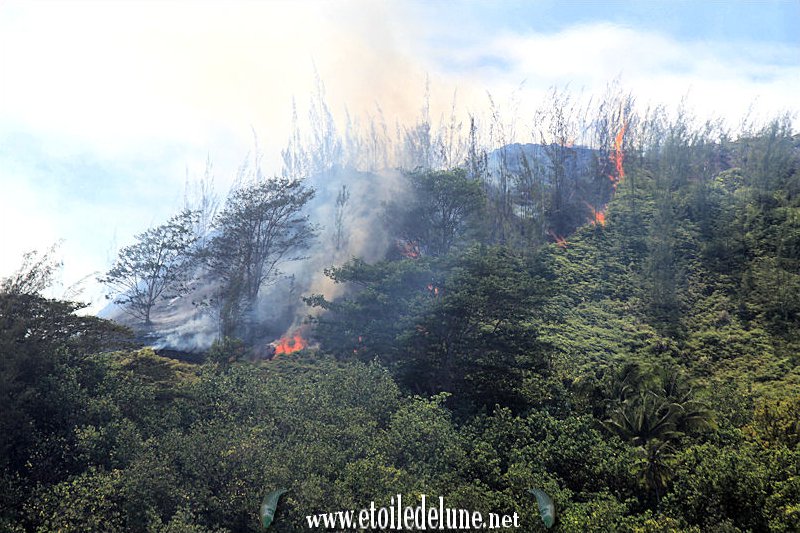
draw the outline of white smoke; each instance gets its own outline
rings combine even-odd
[[[307,315],[317,311],[305,305],[302,298],[314,294],[321,294],[330,299],[340,296],[345,288],[324,275],[325,268],[341,264],[356,256],[370,262],[382,260],[393,243],[385,224],[384,205],[404,195],[402,175],[399,171],[365,172],[337,167],[306,178],[306,185],[315,189],[317,195],[305,206],[311,222],[318,227],[318,235],[309,249],[301,252],[303,259],[283,263],[280,268],[281,273],[276,282],[263,288],[253,313],[252,321],[262,329],[256,336],[257,340],[271,340],[299,326]],[[191,352],[205,351],[219,336],[219,323],[212,306],[196,306],[197,302],[207,300],[216,288],[200,285],[191,295],[157,304],[152,314],[153,326],[147,337],[148,342],[155,347]],[[341,219],[343,237],[337,246],[335,236],[337,196],[344,186],[349,194]],[[125,322],[124,316],[118,315],[116,319]]]

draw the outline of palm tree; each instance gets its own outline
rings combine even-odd
[[[620,386],[616,387],[619,395],[609,403],[608,417],[603,423],[605,428],[636,448],[641,457],[638,463],[639,475],[658,503],[671,477],[672,470],[670,464],[675,452],[675,447],[688,433],[711,426],[713,422],[710,411],[702,404],[694,400],[692,390],[686,384],[679,373],[670,369],[660,369],[648,377],[641,373],[626,371]]]

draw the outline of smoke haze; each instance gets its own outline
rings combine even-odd
[[[599,94],[618,75],[641,105],[664,103],[675,106],[684,95],[701,117],[719,116],[735,126],[753,102],[762,117],[783,110],[797,112],[796,88],[800,79],[800,45],[793,21],[800,18],[798,3],[763,6],[741,6],[727,14],[706,6],[652,5],[648,9],[672,14],[654,17],[650,11],[622,4],[614,9],[581,3],[558,10],[548,4],[511,2],[501,10],[495,3],[331,2],[141,3],[137,2],[2,2],[0,8],[0,209],[3,226],[23,229],[0,233],[0,276],[13,272],[23,251],[45,248],[63,237],[64,285],[106,269],[117,248],[130,243],[134,235],[163,220],[180,207],[186,177],[201,176],[208,156],[212,159],[219,192],[227,190],[245,153],[252,148],[255,131],[267,176],[282,172],[280,152],[293,132],[292,101],[296,101],[297,125],[306,136],[312,131],[309,113],[319,78],[324,84],[325,100],[341,134],[349,118],[363,132],[373,119],[389,137],[396,138],[398,126],[418,124],[427,109],[431,122],[448,122],[455,98],[456,117],[465,136],[471,114],[485,125],[491,122],[487,91],[505,117],[518,117],[505,142],[540,142],[533,135],[536,108],[552,86],[569,85],[576,93]],[[89,282],[84,296],[93,302],[92,312],[104,306],[101,288]],[[389,154],[388,168],[398,162]]]

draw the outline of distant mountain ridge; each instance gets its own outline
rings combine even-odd
[[[574,175],[588,175],[595,161],[598,151],[588,147],[576,145],[572,146],[566,146],[553,143],[547,145],[535,143],[513,143],[491,151],[488,157],[489,170],[495,172],[503,168],[511,174],[521,175],[529,170],[537,171],[547,183],[553,165],[553,161],[559,158],[563,158],[568,178]]]

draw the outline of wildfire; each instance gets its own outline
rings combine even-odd
[[[627,122],[623,121],[622,127],[616,135],[613,148],[610,155],[610,159],[614,164],[616,171],[616,175],[613,174],[609,176],[615,190],[617,185],[623,181],[625,176],[625,172],[623,164],[624,160],[623,142],[625,133],[627,128]]]
[[[568,244],[568,243],[564,237],[558,235],[551,230],[548,230],[548,234],[553,238],[556,245],[562,248],[566,248]]]
[[[412,259],[417,259],[421,256],[418,243],[414,241],[398,241],[397,246],[400,252],[404,257]]]
[[[439,287],[436,286],[431,283],[430,282],[427,286],[428,291],[434,296],[438,296],[440,291]]]
[[[307,343],[300,334],[299,332],[295,332],[291,337],[287,336],[281,338],[273,343],[275,348],[275,355],[280,355],[289,354],[303,349],[307,347]]]
[[[606,216],[604,208],[599,210],[590,204],[586,203],[587,207],[592,211],[592,217],[589,221],[591,224],[596,225],[604,226],[606,222]]]
[[[605,213],[602,211],[596,211],[595,214],[595,220],[597,224],[604,226],[605,224]]]

